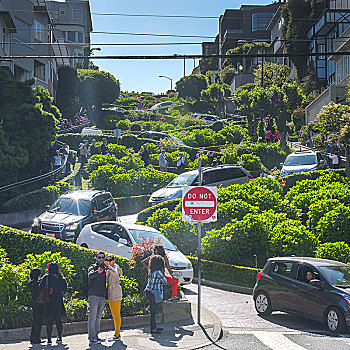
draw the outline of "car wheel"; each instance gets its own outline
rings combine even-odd
[[[80,247],[87,248],[88,248],[88,245],[84,243],[80,245],[82,246]]]
[[[257,293],[255,299],[255,308],[259,315],[266,316],[270,314],[271,314],[272,310],[271,308],[271,304],[270,300],[268,296],[265,292],[260,291],[258,292]]]
[[[333,333],[341,333],[346,331],[346,323],[345,318],[341,310],[335,307],[330,307],[327,311],[325,317],[326,327],[327,325],[328,330],[332,332]]]

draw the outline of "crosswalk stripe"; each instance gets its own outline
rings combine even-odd
[[[256,338],[257,338],[265,345],[269,347],[273,350],[307,350],[303,347],[298,345],[292,341],[290,340],[281,333],[279,332],[255,332],[254,334]]]

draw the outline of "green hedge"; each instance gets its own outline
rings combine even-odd
[[[141,211],[138,215],[137,222],[142,223],[146,223],[147,219],[153,215],[153,213],[159,209],[166,208],[171,211],[175,209],[175,207],[179,204],[181,199],[177,198],[177,199],[170,200],[168,201],[162,202],[156,205],[145,209]]]
[[[12,199],[4,203],[1,209],[1,213],[10,213],[24,211],[28,210],[45,208],[47,204],[50,205],[61,195],[73,187],[67,182],[60,181],[53,185],[45,187],[38,190],[26,193]]]
[[[126,213],[137,212],[144,209],[147,205],[148,200],[150,196],[151,195],[142,195],[138,196],[124,197],[114,198],[115,201],[118,206],[118,215],[125,215]]]
[[[58,240],[54,238],[50,238],[42,235],[29,233],[15,229],[0,225],[0,247],[6,250],[9,260],[15,264],[19,264],[23,262],[27,254],[35,252],[35,254],[42,254],[47,251],[56,252],[61,252],[61,255],[70,259],[76,270],[76,275],[71,286],[73,290],[82,293],[83,281],[83,277],[87,272],[88,267],[95,262],[96,250],[86,249],[75,244]],[[130,278],[134,278],[139,285],[139,291],[142,291],[146,280],[146,275],[144,269],[140,266],[135,266],[130,265],[130,260],[122,257],[116,256],[116,263],[123,269],[123,273]]]
[[[217,282],[241,286],[253,288],[255,284],[257,273],[262,270],[254,268],[239,266],[232,265],[211,261],[201,259],[201,278],[212,281]],[[195,257],[188,257],[193,265],[195,275],[198,275],[197,269],[198,259]]]
[[[346,177],[345,170],[346,169],[328,169],[324,170],[318,170],[306,172],[297,173],[287,176],[279,178],[286,183],[285,184],[283,188],[284,194],[288,192],[288,190],[296,185],[298,181],[305,180],[315,180],[321,176],[322,176],[331,172],[337,173],[341,176]]]

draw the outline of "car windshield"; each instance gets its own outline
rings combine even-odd
[[[317,164],[316,155],[305,155],[301,156],[299,155],[297,156],[289,156],[285,161],[284,165],[287,166],[291,166],[308,165]]]
[[[177,137],[173,136],[174,135],[169,135],[172,140],[173,140],[178,144],[183,145],[185,146],[184,142]]]
[[[157,244],[162,244],[165,249],[173,251],[176,251],[177,249],[165,236],[159,233],[144,230],[130,229],[131,234],[137,244],[141,243],[145,241],[150,241],[150,240]]]
[[[90,205],[90,201],[82,199],[72,198],[62,197],[64,198],[58,198],[51,207],[50,206],[49,212],[57,212],[77,215],[81,216],[85,216],[89,213]]]
[[[167,188],[178,187],[189,186],[192,182],[196,176],[196,174],[182,174],[174,179],[166,186]]]
[[[323,273],[332,285],[336,287],[346,288],[350,288],[350,266],[322,266],[318,268],[323,272]]]

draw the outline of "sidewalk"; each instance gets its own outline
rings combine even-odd
[[[76,350],[89,349],[97,350],[104,349],[119,349],[142,350],[172,349],[177,348],[185,350],[196,349],[211,344],[219,339],[221,332],[221,323],[217,316],[210,311],[204,308],[201,309],[201,322],[202,326],[196,325],[197,315],[197,304],[191,304],[192,314],[192,318],[186,321],[177,321],[160,324],[164,329],[161,335],[156,335],[152,336],[149,332],[149,326],[144,326],[136,328],[130,328],[122,329],[121,334],[121,341],[113,342],[106,340],[100,344],[90,346],[87,338],[87,334],[72,335],[63,337],[63,344],[57,344],[54,338],[52,346],[46,346],[46,342],[41,345],[31,345],[28,341],[24,342],[10,342],[0,343],[0,350],[16,350],[39,349]],[[107,332],[100,332],[100,338],[107,339],[115,334],[112,330]]]

